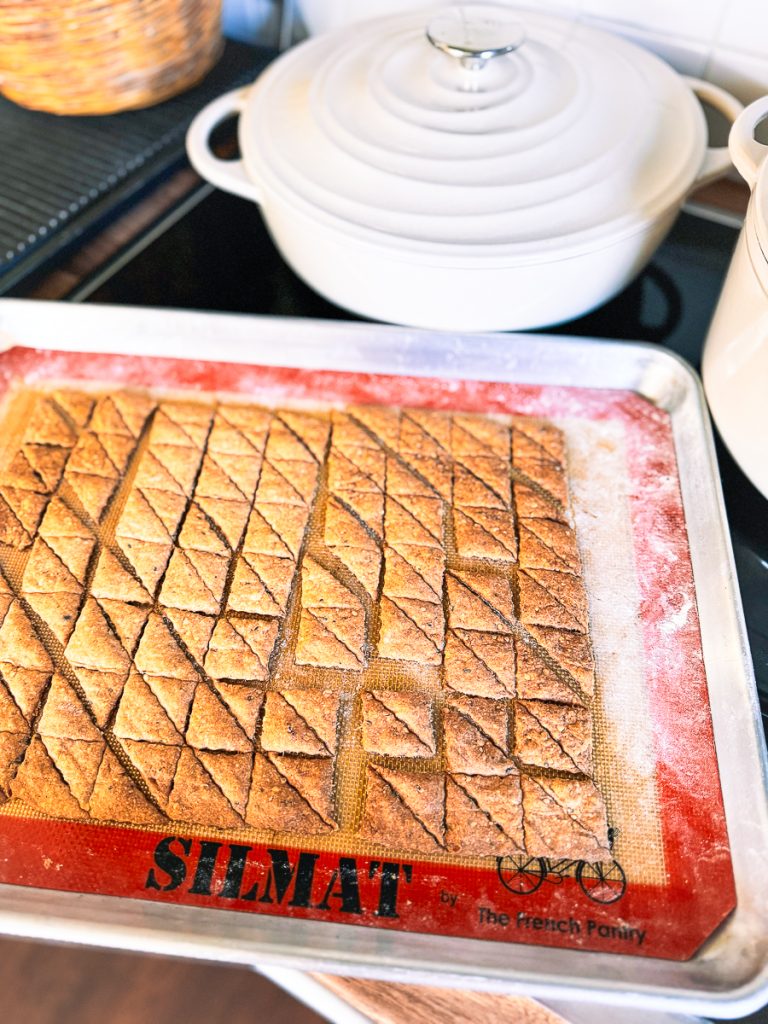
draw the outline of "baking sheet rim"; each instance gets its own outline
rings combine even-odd
[[[491,943],[398,932],[377,932],[362,941],[366,928],[263,917],[249,918],[241,929],[232,926],[240,913],[144,903],[138,911],[139,926],[100,922],[100,945],[246,963],[265,962],[404,980],[644,1005],[650,1008],[736,1015],[762,1006],[768,994],[768,935],[760,920],[768,919],[768,900],[757,895],[768,890],[768,770],[751,665],[711,435],[698,377],[682,359],[652,345],[529,335],[455,335],[377,325],[121,307],[85,306],[0,299],[0,352],[13,346],[249,363],[564,386],[632,390],[670,414],[677,449],[680,483],[688,527],[717,752],[739,902],[732,916],[696,956],[687,962],[643,961],[632,956]],[[92,944],[97,906],[109,918],[113,898],[2,886],[0,890],[0,933]],[[248,948],[235,949],[222,935],[240,930],[249,935]],[[253,931],[278,931],[286,929],[282,952],[276,939],[252,940]],[[21,892],[29,903],[40,903],[41,913],[9,909]],[[481,964],[498,945],[510,967]],[[179,912],[188,931],[183,941],[169,924]],[[385,955],[386,964],[370,962],[393,942],[401,951]],[[341,937],[331,958],[327,953],[333,927]],[[425,961],[424,952],[449,943],[433,962]],[[760,781],[759,793],[748,794],[743,778]],[[210,936],[200,927],[202,915],[213,916]],[[288,936],[301,937],[304,955],[298,955]],[[66,909],[83,910],[83,928]],[[468,967],[445,970],[459,956]],[[52,901],[60,908],[60,917],[52,917]],[[724,973],[715,981],[710,976],[717,967]],[[120,917],[125,917],[126,901],[120,902]],[[703,462],[710,472],[696,472]]]

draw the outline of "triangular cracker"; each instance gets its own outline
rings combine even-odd
[[[163,816],[149,801],[126,771],[113,752],[108,747],[104,754],[91,798],[89,808],[92,817],[108,820],[139,824],[158,824],[164,821]]]
[[[576,778],[535,778],[524,775],[522,779],[526,851],[533,857],[566,857],[593,862],[611,860],[611,855],[608,840],[606,810],[603,798],[592,780]]]
[[[257,723],[265,695],[262,691],[256,689],[251,686],[217,681],[213,681],[213,688],[222,699],[242,728],[247,737],[251,737],[255,735]]]
[[[254,681],[266,681],[269,677],[269,661],[278,636],[279,624],[276,619],[251,619],[232,614],[228,619],[220,619],[216,625],[205,661],[206,672],[214,679],[232,679]]]
[[[497,562],[512,563],[517,559],[517,540],[515,532],[515,519],[511,511],[500,509],[489,509],[466,506],[454,506],[453,513],[454,539],[457,553],[460,557],[485,559]]]
[[[75,442],[75,433],[61,413],[47,397],[39,396],[36,401],[24,434],[24,441],[32,443],[55,445],[67,448],[71,448]]]
[[[219,610],[219,600],[209,585],[208,572],[202,575],[196,563],[201,562],[205,553],[197,552],[194,561],[191,553],[177,547],[172,553],[165,575],[159,597],[160,602],[167,606],[216,615]],[[223,590],[227,561],[219,559],[222,565],[218,566],[218,578],[211,583],[219,592],[219,598]],[[208,566],[204,564],[203,569],[207,570]],[[207,556],[214,559],[218,556]]]
[[[0,731],[0,805],[10,798],[10,786],[30,740],[29,732],[12,732]]]
[[[571,630],[582,633],[587,631],[589,623],[586,597],[582,580],[568,573],[530,568],[519,572],[518,577],[520,592],[520,619],[523,623]]]
[[[197,495],[231,501],[248,501],[250,496],[242,491],[232,479],[226,473],[214,456],[207,454],[204,458],[195,489]]]
[[[423,551],[430,555],[437,555],[434,565],[427,564],[420,573],[421,566],[409,560],[393,548],[385,547],[385,565],[383,591],[390,599],[409,598],[430,603],[442,603],[442,570],[444,563],[444,556],[432,549],[422,549],[415,547],[409,550],[418,558],[419,551]]]
[[[514,697],[516,690],[516,665],[514,639],[508,635],[462,630],[448,630],[444,659],[444,679],[446,687],[457,692],[486,697]]]
[[[181,733],[185,731],[191,705],[198,683],[197,681],[181,680],[168,677],[153,675],[145,675],[145,680],[172,722]]]
[[[595,683],[595,666],[590,643],[588,636],[551,628],[529,624],[526,628],[528,632],[555,663],[574,679],[581,689],[589,695],[593,695]],[[521,694],[534,697],[539,695],[534,693]],[[546,694],[541,694],[542,699],[546,699]],[[549,699],[560,699],[553,697]]]
[[[121,474],[110,458],[100,438],[90,430],[81,434],[70,456],[65,475],[69,481],[74,476],[98,477],[104,480],[115,481]]]
[[[199,507],[212,521],[226,540],[231,550],[237,549],[249,519],[250,507],[249,502],[239,501],[228,501],[196,495],[196,501]]]
[[[198,666],[202,665],[210,643],[216,620],[211,616],[179,609],[167,608],[163,615],[169,622],[188,653]]]
[[[591,774],[593,770],[592,753],[592,722],[590,713],[583,707],[558,704],[545,701],[517,701],[515,708],[514,749],[516,757],[524,764],[561,771]]]
[[[0,543],[4,543],[16,548],[23,549],[31,544],[49,500],[48,496],[34,493],[10,486],[1,486],[0,491]]]
[[[188,748],[183,748],[177,767],[172,790],[168,801],[167,812],[171,819],[222,828],[236,828],[242,825],[242,820],[233,808],[231,803],[195,754]]]
[[[161,616],[153,612],[149,618],[135,656],[135,666],[144,674],[172,677],[180,680],[197,681],[199,676],[193,665],[183,652]]]
[[[25,595],[31,607],[49,627],[56,638],[62,645],[66,645],[76,623],[81,603],[82,595],[78,593],[31,593]]]
[[[298,558],[305,533],[308,519],[308,511],[306,507],[273,503],[258,500],[255,504],[244,543],[244,550],[286,557]]]
[[[315,756],[327,756],[335,753],[338,740],[337,733],[340,697],[335,691],[310,689],[304,690],[291,689],[267,694],[261,737],[262,747],[266,750],[285,753],[297,753]]]
[[[25,568],[22,587],[25,594],[32,593],[46,594],[59,593],[80,594],[83,587],[45,540],[38,536],[35,541]]]
[[[87,514],[96,522],[100,521],[103,513],[111,499],[117,485],[117,477],[111,478],[93,474],[86,474],[78,472],[73,472],[67,478],[68,482]]]
[[[349,609],[308,609],[304,608],[301,615],[295,658],[297,664],[360,671],[364,669],[365,663],[362,651],[362,637],[357,643],[357,649],[350,649],[342,638],[346,632],[343,617],[350,614]],[[359,621],[353,621],[357,636],[360,637]],[[325,611],[325,619],[320,619],[319,614]]]
[[[172,541],[157,543],[116,537],[117,542],[142,584],[150,594],[154,594],[158,584],[164,573],[173,549]]]
[[[519,776],[496,777],[460,775],[448,775],[446,782],[446,846],[451,851],[466,856],[498,857],[523,852],[524,842],[521,786]]]
[[[30,805],[38,810],[56,817],[82,819],[87,817],[85,810],[81,807],[50,756],[39,736],[34,736],[26,751],[24,758],[11,785],[11,796]]]
[[[189,505],[179,537],[179,545],[184,548],[193,548],[226,557],[230,552],[229,547],[224,543],[210,523],[206,514],[197,502],[198,497],[196,492],[196,500]],[[218,498],[212,505],[214,509],[218,506]],[[245,515],[246,519],[248,514],[246,506]]]
[[[202,460],[202,451],[195,447],[185,447],[174,445],[162,445],[151,442],[148,451],[152,453],[158,464],[163,466],[169,477],[178,484],[181,493],[187,496],[191,494]],[[166,486],[159,489],[175,491],[175,488]]]
[[[366,797],[364,814],[359,833],[361,838],[392,849],[432,853],[441,851],[444,839],[444,814],[445,786],[442,774],[405,772],[388,769],[378,765],[369,764],[366,773]]]
[[[41,735],[42,741],[47,751],[79,805],[84,809],[88,807],[107,742],[100,736],[92,741],[62,737]]]
[[[15,702],[27,721],[31,723],[37,711],[42,696],[50,680],[52,670],[44,671],[30,669],[5,662],[0,662],[0,674]]]
[[[316,461],[321,462],[324,457],[330,430],[330,422],[326,419],[313,415],[292,410],[280,409],[278,413],[279,417],[298,438]]]
[[[243,551],[237,560],[228,605],[231,610],[269,616],[282,616],[285,611],[297,564],[291,559],[278,558]]]
[[[0,662],[7,662],[32,670],[51,673],[53,667],[52,662],[30,621],[19,602],[15,601],[11,604],[0,627]]]
[[[380,632],[378,646],[378,657],[398,660],[411,661],[428,665],[439,665],[441,661],[441,650],[436,641],[425,633],[401,606],[401,602],[392,601],[387,596],[382,596],[380,607]],[[433,605],[436,615],[442,615],[442,607]]]
[[[47,491],[51,492],[55,491],[61,479],[69,454],[69,449],[45,445],[33,444],[25,444],[23,450],[29,464],[44,484]]]
[[[184,498],[187,493],[181,483],[177,481],[171,472],[160,459],[154,449],[150,447],[145,450],[141,458],[134,481],[134,486],[143,491],[148,490],[172,493]]]
[[[110,460],[115,467],[119,474],[123,473],[135,449],[135,442],[133,438],[106,433],[99,433],[99,439]]]
[[[519,524],[520,536],[520,566],[525,569],[531,568],[550,569],[579,575],[581,571],[581,563],[575,533],[568,525],[547,519],[522,519]]]
[[[372,753],[396,757],[433,757],[436,752],[436,740],[433,702],[422,693],[374,690],[362,693],[362,743],[364,750]]]
[[[508,752],[508,718],[506,702],[477,697],[461,696],[448,699],[443,707],[443,722],[446,764],[450,771],[465,774],[490,775],[504,775],[517,771]]]
[[[0,677],[0,733],[23,733],[29,731],[29,725],[11,692]]]
[[[329,758],[293,758],[293,764],[287,756],[261,754],[257,752],[254,757],[251,788],[245,819],[253,828],[284,832],[303,832],[309,834],[320,834],[332,831],[335,825],[331,800],[332,796],[333,761]]]
[[[272,412],[253,406],[239,406],[226,404],[218,408],[208,443],[208,450],[237,455],[261,454],[265,446],[272,417]]]
[[[100,598],[98,602],[120,640],[126,651],[130,655],[134,652],[136,645],[150,613],[150,609],[145,606],[136,606],[123,601]]]
[[[42,714],[37,724],[37,731],[43,736],[95,742],[101,740],[101,733],[94,724],[80,697],[67,678],[58,672],[53,678],[47,694]]]
[[[138,741],[122,738],[121,742],[126,753],[146,784],[149,791],[161,807],[165,806],[169,795],[182,749],[182,746],[168,746],[157,743]]]
[[[238,815],[244,816],[248,799],[251,781],[253,756],[251,752],[245,753],[195,750],[199,760],[217,784]]]
[[[16,453],[8,464],[0,473],[0,483],[7,486],[44,495],[50,491],[43,477],[35,470],[23,448]]]
[[[101,729],[105,728],[111,714],[118,701],[127,677],[127,673],[115,673],[102,670],[83,667],[75,665],[73,669],[87,700],[91,707],[94,719]]]
[[[513,600],[509,578],[500,574],[463,571],[451,571],[446,577],[449,608],[449,622],[452,627],[473,630],[482,630],[494,633],[510,632],[509,624],[515,620]]]
[[[221,751],[246,752],[251,749],[251,741],[242,730],[235,718],[223,702],[206,685],[202,684],[197,687],[190,714],[186,734],[187,742],[196,748]]]
[[[86,393],[67,389],[60,389],[53,392],[51,396],[55,402],[76,425],[81,428],[87,425],[94,405],[94,399]]]
[[[173,724],[156,696],[139,673],[133,671],[124,687],[112,728],[117,737],[171,745],[182,745],[183,741],[181,735]]]
[[[115,534],[121,547],[126,547],[120,542],[124,538],[165,544],[172,541],[171,533],[151,502],[142,491],[135,487],[129,493],[115,530]]]
[[[74,631],[64,652],[70,664],[103,671],[127,675],[132,660],[111,627],[98,603],[93,598],[88,598],[80,614]]]

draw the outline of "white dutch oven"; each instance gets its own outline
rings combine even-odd
[[[733,120],[742,107],[733,97],[710,84],[682,78],[656,57],[623,40],[561,18],[529,10],[470,4],[364,22],[305,42],[279,58],[249,90],[230,93],[205,108],[191,126],[186,146],[197,171],[219,187],[258,202],[279,250],[300,276],[334,303],[371,318],[418,326],[463,330],[525,329],[565,321],[589,310],[619,292],[652,256],[691,190],[725,172],[730,165],[727,149],[708,148],[705,118],[694,92]],[[207,141],[214,125],[238,111],[242,161],[224,162],[212,155]]]
[[[752,189],[750,204],[706,343],[703,362],[703,379],[710,408],[724,441],[745,473],[768,499],[768,148],[754,140],[756,126],[768,116],[767,96],[752,103],[735,122],[730,135],[730,149],[735,165]]]

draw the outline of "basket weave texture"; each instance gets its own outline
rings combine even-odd
[[[216,61],[221,51],[221,0],[0,0],[0,93],[26,107],[59,114],[103,114],[153,105],[197,83]]]

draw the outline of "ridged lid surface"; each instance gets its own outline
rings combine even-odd
[[[439,41],[445,27],[431,10],[358,24],[304,43],[278,60],[257,82],[241,124],[241,141],[249,171],[313,213],[357,233],[375,232],[383,240],[405,248],[486,248],[530,257],[551,254],[553,248],[594,247],[609,236],[635,230],[679,198],[696,177],[707,141],[702,109],[684,81],[662,61],[632,44],[573,21],[528,10],[467,4],[455,9],[467,19],[469,47],[488,39],[514,38],[515,50],[482,63],[441,52],[427,37],[427,26]]]

